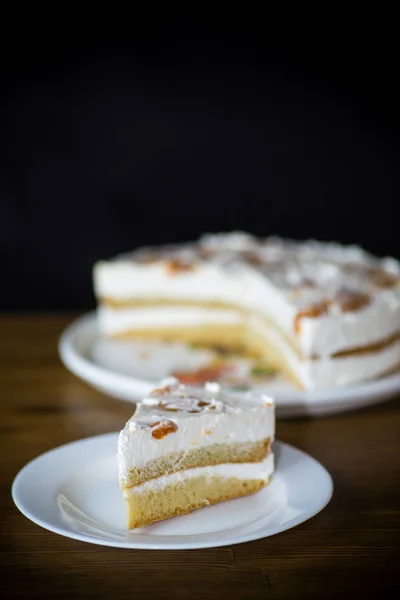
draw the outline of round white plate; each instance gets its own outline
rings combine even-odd
[[[75,374],[97,389],[113,397],[127,401],[134,402],[147,394],[156,384],[173,370],[190,369],[204,365],[210,360],[210,353],[203,350],[192,351],[182,344],[171,344],[115,341],[104,339],[98,332],[95,314],[91,313],[78,319],[68,326],[61,338],[59,348],[61,358],[66,367]],[[277,404],[277,417],[320,416],[352,410],[383,401],[400,394],[400,373],[377,380],[352,386],[307,392],[294,389],[289,383],[281,379],[277,379],[267,385],[259,386],[262,390],[273,395]]]
[[[119,488],[116,455],[118,433],[111,433],[70,443],[43,454],[26,465],[15,478],[12,489],[13,501],[24,515],[44,528],[64,536],[101,545],[129,548],[152,549],[189,549],[222,546],[244,542],[273,535],[293,527],[307,520],[323,509],[329,501],[333,492],[332,480],[328,472],[312,457],[286,444],[275,442],[274,447],[276,470],[270,485],[254,495],[230,501],[195,511],[188,515],[177,517],[134,531],[127,531],[125,521],[126,515],[123,497]]]

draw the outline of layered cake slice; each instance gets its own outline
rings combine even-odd
[[[355,246],[343,246],[335,243],[297,242],[275,238],[258,239],[243,232],[206,236],[191,244],[145,249],[107,261],[98,262],[94,270],[94,282],[98,303],[98,322],[101,333],[106,336],[187,342],[209,346],[215,345],[254,356],[287,375],[300,389],[314,389],[341,386],[377,377],[400,367],[400,263],[392,258],[380,259]]]
[[[273,471],[273,456],[271,449],[275,428],[274,404],[272,399],[262,394],[252,394],[240,399],[222,392],[218,384],[210,383],[203,388],[187,387],[171,378],[138,404],[135,413],[120,434],[118,445],[118,457],[120,484],[127,504],[129,529],[142,527],[167,518],[188,513],[196,509],[256,492],[267,485]]]

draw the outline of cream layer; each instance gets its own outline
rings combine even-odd
[[[107,335],[117,335],[129,330],[144,329],[153,329],[165,327],[178,327],[220,324],[221,325],[228,325],[244,323],[244,315],[238,311],[233,309],[218,309],[206,307],[190,306],[157,306],[146,308],[121,308],[117,309],[101,306],[98,312],[99,323],[101,330]]]
[[[123,494],[127,497],[138,495],[148,492],[162,492],[163,488],[198,477],[207,477],[234,478],[244,480],[250,480],[255,479],[264,481],[267,483],[274,470],[274,456],[271,452],[262,462],[256,463],[247,463],[233,464],[229,463],[206,467],[194,468],[153,479],[140,485],[128,489],[124,489]]]

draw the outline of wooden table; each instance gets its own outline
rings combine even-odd
[[[56,315],[5,315],[0,318],[1,387],[0,418],[1,441],[0,510],[1,539],[0,586],[6,598],[108,598],[166,598],[170,599],[267,598],[364,598],[372,591],[384,600],[400,589],[399,563],[400,493],[400,404],[398,400],[355,412],[332,417],[281,422],[277,423],[277,437],[308,452],[322,462],[333,476],[335,487],[334,497],[326,509],[310,521],[277,536],[230,547],[192,551],[148,551],[115,549],[78,542],[49,532],[30,522],[14,507],[10,493],[12,480],[20,468],[34,457],[58,445],[91,435],[120,430],[133,408],[128,404],[111,399],[93,390],[67,371],[60,363],[57,353],[57,340],[62,330],[72,317]]]

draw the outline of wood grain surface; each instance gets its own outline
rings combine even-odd
[[[3,315],[0,319],[0,413],[1,466],[0,525],[1,547],[0,570],[0,590],[5,598],[97,598],[165,598],[174,599],[255,598],[365,598],[374,592],[381,598],[394,597],[400,588],[399,564],[400,514],[400,402],[396,400],[355,412],[326,418],[280,421],[277,425],[277,437],[306,451],[323,463],[333,476],[335,488],[334,497],[326,509],[308,522],[276,536],[231,547],[190,551],[150,551],[115,549],[79,542],[50,533],[29,521],[14,506],[10,493],[13,478],[24,464],[36,456],[58,445],[92,435],[119,430],[131,414],[132,405],[109,398],[93,390],[67,371],[60,363],[57,352],[57,341],[62,330],[71,319],[72,315]]]

